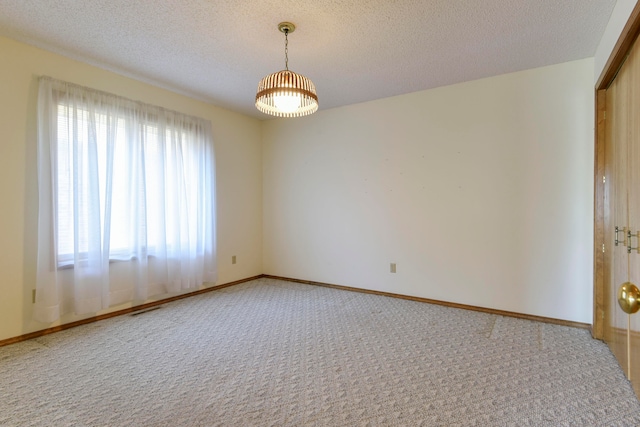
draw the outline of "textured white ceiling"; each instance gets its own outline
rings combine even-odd
[[[253,107],[258,80],[265,75],[284,68],[284,37],[276,28],[280,21],[292,21],[298,29],[289,36],[289,68],[314,80],[318,91],[320,110],[593,56],[617,0],[235,0],[0,0],[0,35],[5,36],[259,118],[268,118]]]

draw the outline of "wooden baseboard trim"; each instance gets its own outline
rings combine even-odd
[[[202,294],[243,283],[264,277],[263,275],[258,275],[252,277],[210,287],[187,293],[159,300],[138,305],[128,308],[72,322],[30,333],[11,338],[0,340],[0,347],[39,337],[64,330],[114,317],[128,314],[144,310],[164,304]]]
[[[175,296],[100,315],[41,330],[11,338],[0,340],[0,347],[39,337],[64,330],[91,323],[152,308],[164,304],[247,282],[262,278],[267,278],[336,289],[355,292],[371,294],[420,302],[485,313],[541,322],[590,330],[590,324],[532,315],[461,304],[406,295],[373,290],[326,283],[278,276],[262,274],[259,275]]]
[[[539,316],[538,316],[474,306],[424,298],[399,294],[340,285],[277,276],[269,275],[263,275],[264,278],[274,279],[317,286],[325,287],[349,291],[378,295],[432,304],[454,308],[462,309],[509,317],[535,321],[552,324],[577,328],[591,330],[591,325],[589,324]]]

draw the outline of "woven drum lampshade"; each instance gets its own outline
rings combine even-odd
[[[314,113],[318,108],[318,100],[315,87],[311,80],[304,76],[289,70],[283,70],[276,73],[270,74],[265,77],[259,82],[256,97],[256,104],[257,109],[267,114],[282,117],[296,117],[308,115]]]
[[[295,31],[295,25],[288,22],[278,24],[278,29],[285,34],[285,59],[286,69],[266,76],[259,82],[255,102],[256,108],[263,113],[279,117],[296,117],[305,116],[314,113],[318,108],[318,99],[315,87],[311,80],[288,69],[288,33]]]

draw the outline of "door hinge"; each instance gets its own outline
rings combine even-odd
[[[606,176],[603,176],[602,179],[603,184],[607,183],[606,182]]]
[[[605,245],[603,242],[602,247],[602,252],[605,253]]]

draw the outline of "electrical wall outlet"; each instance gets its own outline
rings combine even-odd
[[[232,264],[236,264],[236,256],[234,256],[236,255],[232,256]]]
[[[396,263],[391,263],[390,266],[390,272],[392,273],[396,273]]]

